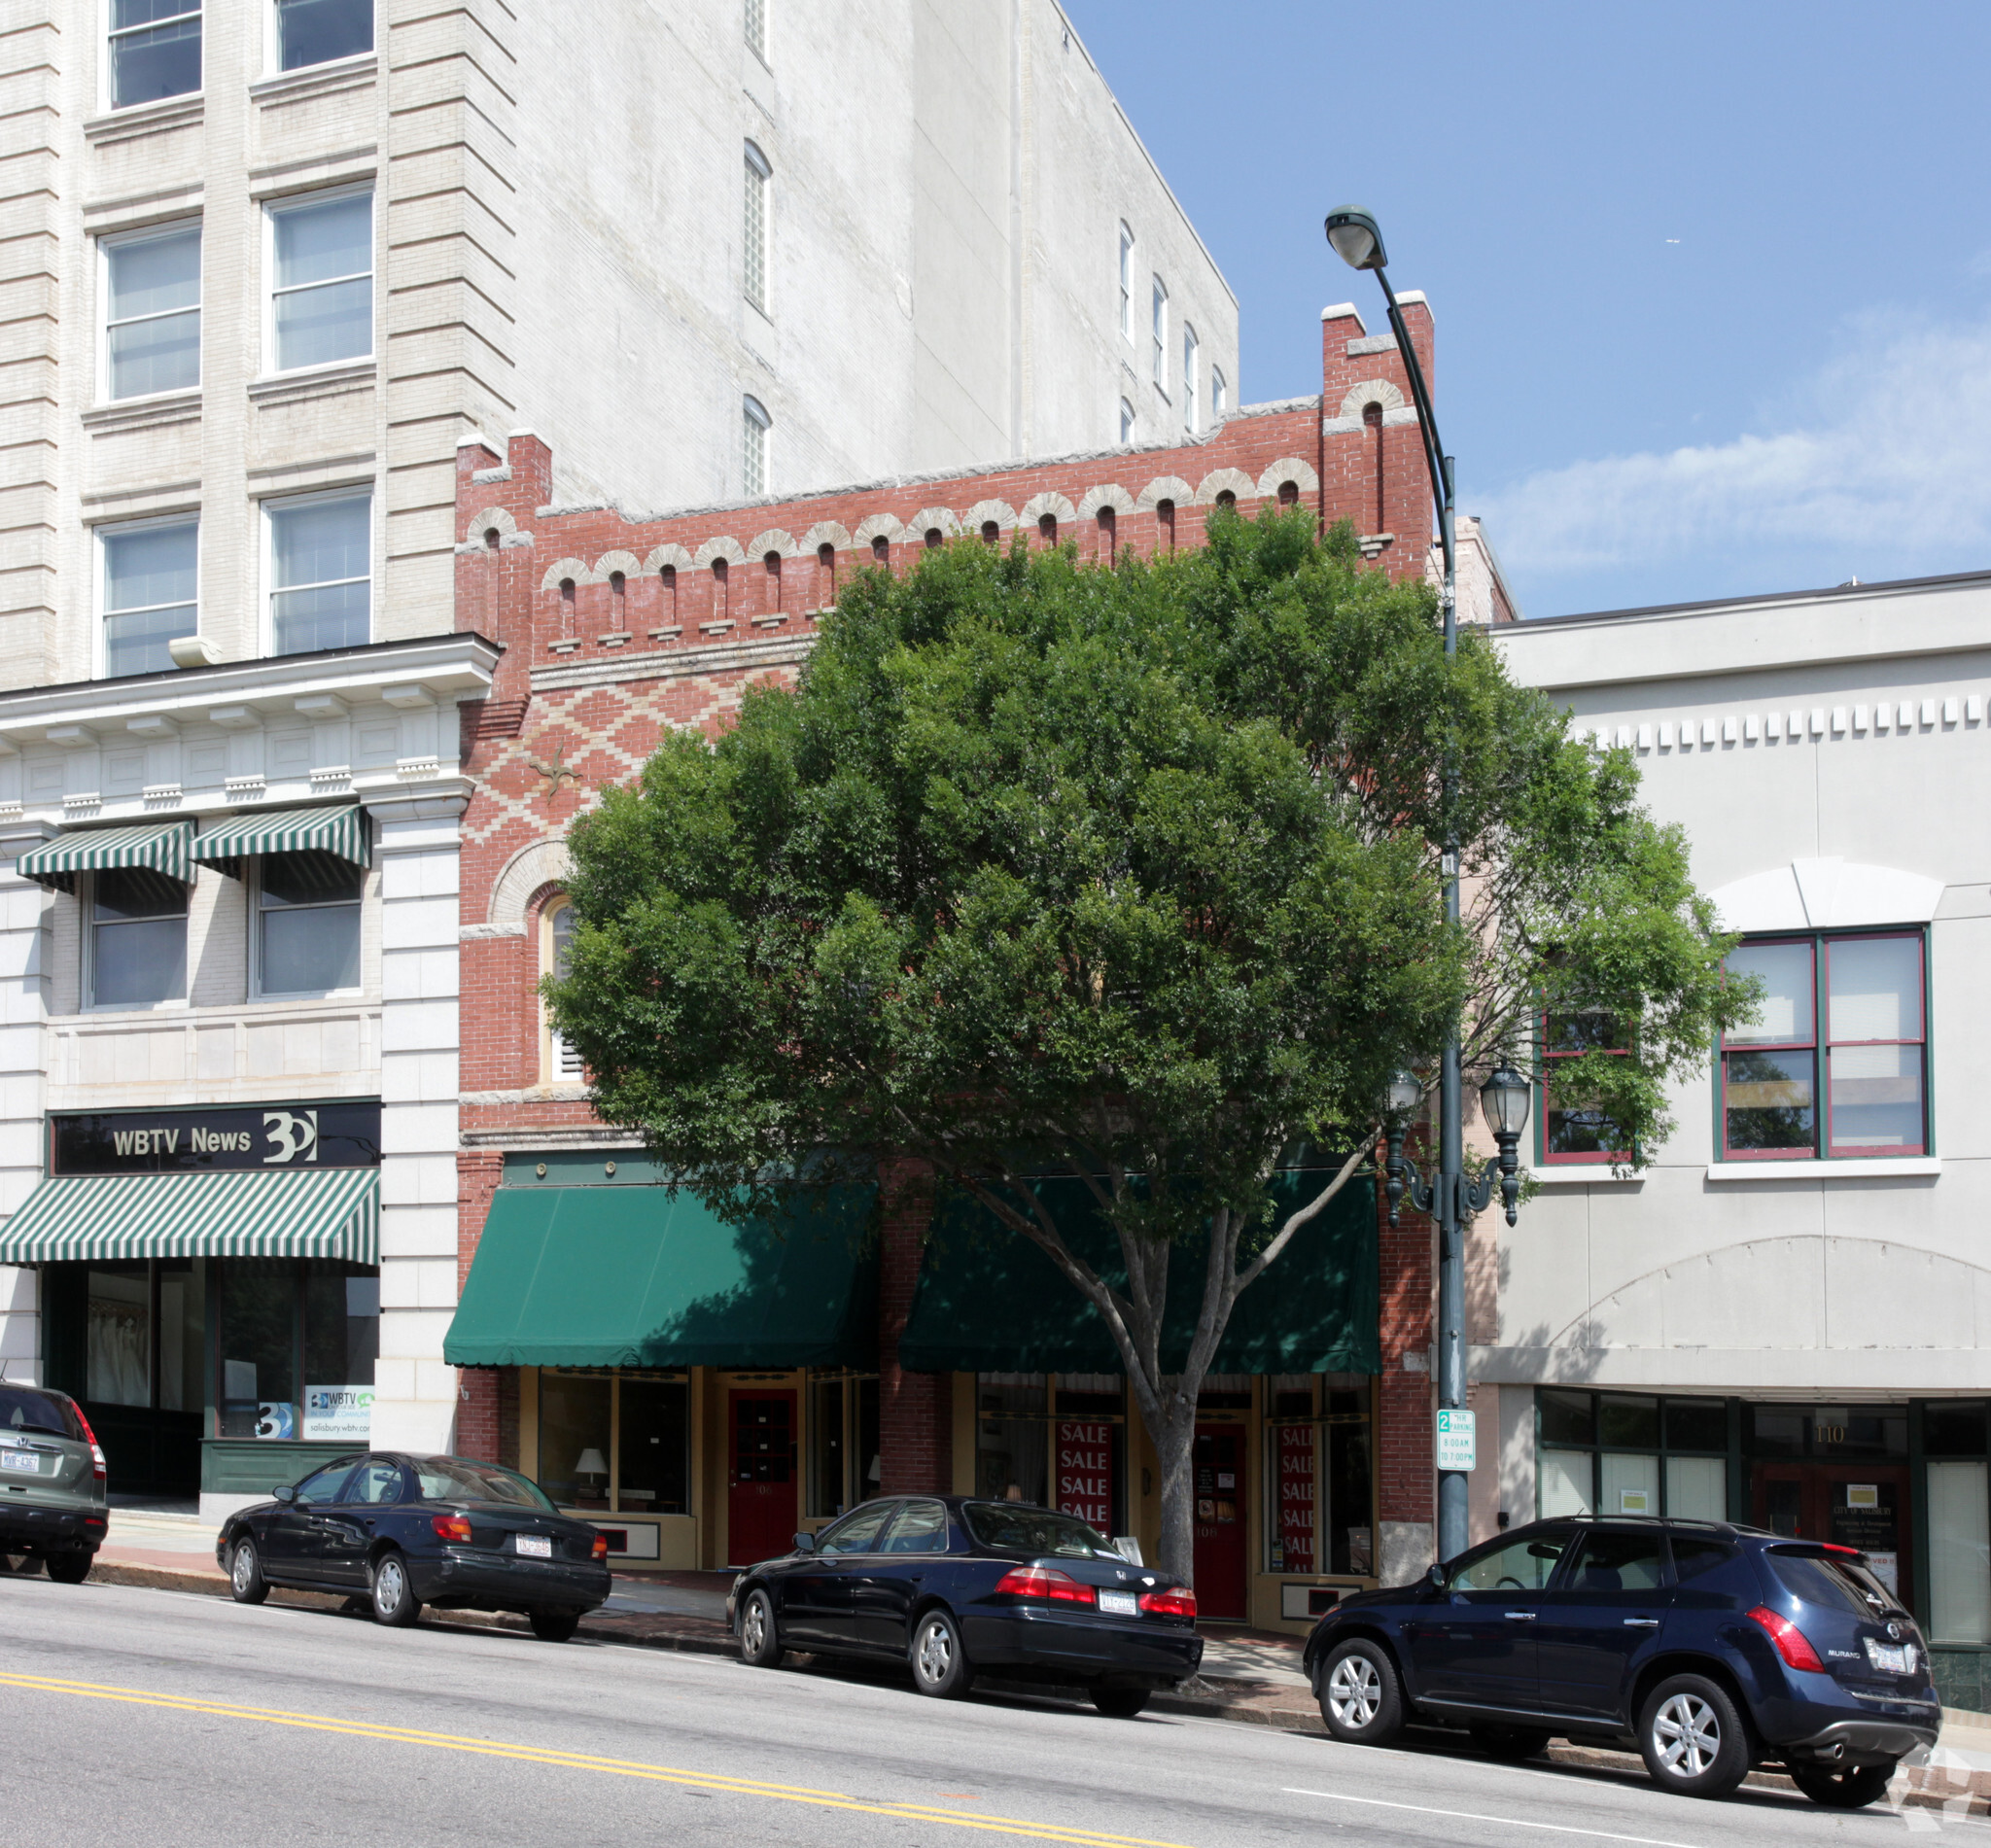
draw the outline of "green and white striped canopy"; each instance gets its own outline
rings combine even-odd
[[[16,863],[19,875],[52,889],[73,892],[78,872],[138,867],[149,868],[189,885],[195,877],[189,853],[193,831],[192,820],[181,819],[166,822],[68,831],[49,845],[21,854]]]
[[[357,805],[241,814],[206,827],[192,844],[192,858],[234,875],[241,859],[253,855],[320,851],[363,868],[370,863],[367,832],[362,811]]]
[[[239,1171],[52,1177],[44,1179],[0,1230],[0,1263],[18,1264],[193,1256],[321,1258],[367,1264],[378,1263],[378,1170],[368,1168],[284,1171]]]

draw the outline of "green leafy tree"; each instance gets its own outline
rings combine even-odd
[[[868,571],[848,585],[795,687],[754,689],[722,736],[678,733],[573,831],[573,972],[547,989],[558,1029],[583,1055],[600,1114],[631,1129],[707,1203],[744,1225],[801,1192],[910,1161],[1045,1253],[1110,1329],[1160,1467],[1163,1567],[1191,1577],[1195,1403],[1236,1304],[1373,1153],[1386,1080],[1430,1057],[1454,1012],[1467,1021],[1469,1060],[1532,1055],[1540,1011],[1611,1020],[1614,1043],[1557,1070],[1640,1149],[1663,1135],[1666,1081],[1700,1061],[1735,995],[1719,979],[1726,945],[1690,880],[1684,840],[1641,812],[1629,753],[1593,751],[1474,634],[1447,663],[1429,590],[1364,568],[1346,528],[1319,540],[1307,516],[1216,514],[1203,550],[1098,569],[1064,551],[957,544],[927,553],[905,577]],[[1104,1276],[1069,1244],[1030,1181],[1048,1174],[1081,1182],[1117,1238],[1123,1274]],[[1446,923],[1440,877],[1440,762],[1450,747],[1458,772],[1453,813],[1473,903],[1464,928]],[[1324,1181],[1298,1204],[1275,1181],[1298,1146],[1331,1152]],[[1163,1351],[1170,1288],[1198,1304],[1187,1356]]]

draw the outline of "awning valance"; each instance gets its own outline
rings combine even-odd
[[[1121,1373],[1125,1367],[1103,1320],[1038,1247],[1000,1226],[984,1209],[961,1207],[948,1214],[927,1243],[913,1308],[898,1350],[901,1366],[918,1371]],[[1217,1353],[1214,1371],[1234,1374],[1375,1373],[1380,1365],[1377,1211],[1372,1180],[1353,1178],[1239,1300]],[[1126,1283],[1116,1237],[1097,1213],[1090,1192],[1076,1179],[1034,1183],[1069,1246],[1117,1289]],[[1201,1240],[1172,1253],[1163,1344],[1164,1367],[1180,1366],[1193,1338],[1205,1272]],[[1277,1177],[1277,1205],[1289,1212],[1330,1181],[1330,1170],[1301,1169]]]
[[[234,875],[244,856],[320,851],[363,868],[369,863],[369,847],[363,813],[356,804],[238,815],[208,825],[192,843],[192,858]]]
[[[0,1230],[0,1263],[16,1264],[191,1256],[320,1258],[367,1264],[378,1263],[378,1169],[363,1168],[51,1177],[42,1181]]]
[[[21,876],[52,889],[73,892],[78,872],[124,868],[148,868],[190,885],[194,877],[190,852],[193,832],[192,820],[181,819],[166,822],[68,831],[47,846],[19,855],[16,868]]]
[[[691,1195],[659,1185],[509,1186],[497,1190],[444,1348],[444,1359],[457,1366],[686,1367],[694,1365],[778,1369],[875,1365],[875,1264],[860,1254],[872,1190],[851,1188],[824,1211],[741,1230],[722,1223]]]

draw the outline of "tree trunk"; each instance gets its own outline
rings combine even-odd
[[[1167,1400],[1168,1415],[1159,1430],[1143,1418],[1156,1454],[1160,1478],[1160,1540],[1157,1567],[1193,1586],[1195,1574],[1194,1546],[1194,1479],[1193,1460],[1196,1415],[1194,1397],[1184,1406],[1171,1396]]]

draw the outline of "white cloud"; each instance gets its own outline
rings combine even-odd
[[[1492,497],[1477,497],[1506,562],[1517,573],[1540,578],[1789,551],[1857,552],[1876,575],[1883,565],[1910,573],[1949,569],[1960,550],[1978,560],[1991,552],[1991,326],[1907,329],[1871,321],[1853,324],[1845,350],[1805,384],[1781,434],[1746,435],[1726,442],[1599,459],[1532,474]]]

